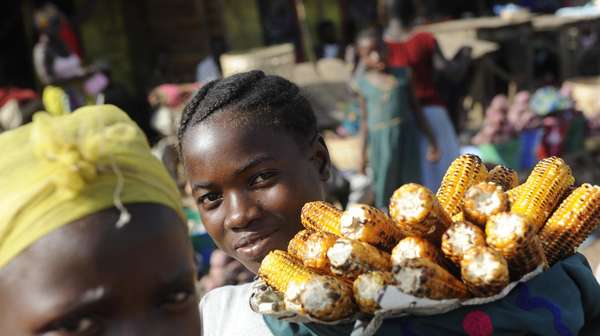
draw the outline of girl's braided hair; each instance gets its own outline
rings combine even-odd
[[[227,110],[236,112],[233,123],[248,123],[255,126],[278,128],[291,133],[295,139],[301,142],[307,142],[314,138],[317,133],[317,124],[314,112],[310,104],[296,85],[281,77],[272,75],[265,75],[263,71],[254,70],[210,82],[201,88],[184,108],[177,134],[181,151],[183,138],[187,130],[206,120],[215,112]]]

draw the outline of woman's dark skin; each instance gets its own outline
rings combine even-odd
[[[275,127],[255,126],[251,120],[240,123],[240,114],[226,110],[217,112],[201,123],[189,129],[184,136],[182,150],[187,173],[204,225],[216,244],[228,254],[238,260],[253,272],[257,272],[261,261],[268,252],[275,249],[287,249],[288,242],[302,227],[300,221],[300,210],[305,202],[324,199],[323,182],[329,178],[330,163],[327,149],[319,136],[315,136],[312,141],[302,141],[294,137],[289,131]]]
[[[119,215],[116,209],[103,210],[62,227],[41,238],[0,270],[0,335],[46,336],[119,335],[186,335],[195,336],[200,335],[200,324],[195,293],[195,269],[192,249],[188,239],[185,225],[175,211],[165,206],[153,204],[132,204],[126,205],[132,216],[131,221],[120,229],[114,227]]]

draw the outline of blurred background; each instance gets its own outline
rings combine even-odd
[[[180,186],[188,215],[191,235],[200,268],[200,290],[252,280],[252,276],[237,263],[215,248],[203,228],[188,190],[176,152],[174,135],[182,108],[197,89],[210,80],[255,68],[287,78],[300,85],[313,105],[332,156],[335,172],[329,184],[330,200],[342,207],[354,202],[373,203],[373,175],[360,168],[360,112],[354,80],[361,69],[360,54],[355,42],[360,30],[377,27],[392,54],[396,48],[410,48],[410,37],[425,32],[435,39],[437,47],[430,51],[426,82],[431,84],[439,105],[443,105],[461,153],[476,153],[489,165],[502,164],[519,171],[523,179],[538,160],[557,154],[569,162],[579,183],[600,183],[600,1],[550,0],[493,1],[489,0],[422,0],[413,2],[410,24],[402,24],[403,14],[392,10],[388,0],[56,0],[8,0],[3,1],[0,22],[0,133],[28,122],[35,111],[44,110],[54,114],[68,113],[81,105],[111,103],[123,108],[145,130],[157,156],[161,158]],[[600,262],[600,244],[592,237],[582,249],[595,269]],[[418,81],[420,64],[402,64],[412,70]],[[402,34],[395,33],[394,22],[401,22]],[[416,91],[423,106],[428,103]]]

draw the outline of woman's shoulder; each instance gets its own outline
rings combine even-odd
[[[245,283],[247,284],[225,286],[216,288],[211,290],[204,295],[202,299],[201,304],[210,304],[213,302],[222,302],[225,300],[231,301],[240,299],[244,296],[249,296],[253,283]]]
[[[238,335],[249,334],[259,336],[271,334],[261,315],[251,310],[249,303],[249,299],[253,283],[243,284],[244,285],[226,286],[214,289],[207,293],[202,299],[200,303],[200,309],[202,321],[203,335]]]
[[[421,48],[428,50],[433,51],[437,42],[434,34],[430,32],[426,31],[416,31],[411,34],[410,40],[412,44],[417,45]]]
[[[415,30],[411,35],[411,39],[416,39],[422,41],[435,41],[436,39],[434,34],[428,31],[424,30]]]
[[[233,313],[239,313],[253,316],[254,312],[250,310],[249,303],[249,299],[252,287],[252,283],[248,283],[246,284],[225,286],[213,289],[204,295],[200,302],[200,309],[203,315],[203,319],[217,320],[229,316]]]

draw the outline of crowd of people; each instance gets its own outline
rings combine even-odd
[[[0,91],[0,149],[5,154],[0,167],[0,307],[13,307],[0,315],[1,335],[308,335],[351,334],[351,324],[329,326],[286,322],[257,314],[247,305],[253,281],[264,255],[275,249],[286,250],[289,241],[302,227],[299,214],[305,202],[330,199],[340,174],[334,167],[312,107],[300,88],[289,80],[255,70],[222,78],[213,57],[199,62],[197,83],[159,85],[148,94],[148,104],[155,109],[149,124],[160,137],[151,143],[124,91],[111,79],[109,66],[101,63],[85,66],[71,26],[54,5],[46,5],[36,13],[35,22],[40,38],[33,51],[35,70],[44,89],[40,92],[14,88]],[[371,27],[357,34],[351,84],[360,112],[357,128],[337,132],[358,134],[363,139],[357,175],[368,176],[373,196],[372,204],[384,210],[395,188],[414,181],[436,191],[450,163],[463,151],[476,152],[488,163],[503,164],[525,171],[539,158],[575,151],[583,146],[583,136],[591,124],[575,109],[568,85],[561,90],[548,88],[494,98],[486,112],[484,126],[473,138],[469,146],[460,145],[455,119],[439,84],[441,79],[464,76],[470,49],[461,50],[461,62],[445,59],[433,34],[417,29],[417,8],[412,0],[386,0],[387,25]],[[384,321],[380,334],[410,334],[465,333],[467,315],[479,311],[495,333],[569,334],[594,335],[600,331],[600,287],[584,257],[578,254],[557,264],[543,279],[529,286],[527,294],[551,298],[558,311],[542,315],[532,311],[530,298],[514,300],[510,297],[479,307],[465,307],[438,316],[397,318]],[[320,57],[340,56],[329,24],[321,24],[322,45],[315,50]],[[518,138],[517,153],[497,148]],[[569,291],[554,294],[557,280]],[[211,237],[191,244],[195,235]],[[349,197],[336,195],[342,206]]]

